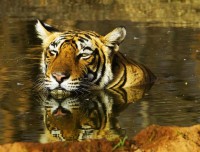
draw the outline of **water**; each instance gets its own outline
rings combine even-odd
[[[200,69],[199,71],[200,61],[199,57],[200,49],[199,37],[200,29],[196,26],[192,26],[176,27],[176,25],[163,25],[154,23],[140,22],[133,21],[123,13],[116,16],[110,15],[111,3],[101,4],[101,7],[88,4],[83,6],[83,11],[87,12],[87,8],[97,8],[91,18],[83,19],[84,15],[80,17],[80,21],[72,16],[69,20],[63,15],[54,16],[50,18],[47,11],[45,1],[44,4],[45,10],[43,15],[40,15],[42,6],[37,5],[31,9],[26,8],[33,4],[23,4],[23,7],[16,8],[16,4],[0,21],[0,76],[0,144],[18,141],[47,142],[61,140],[82,140],[90,138],[100,138],[105,137],[109,139],[126,135],[130,138],[144,128],[152,124],[187,126],[199,124],[200,120]],[[104,35],[117,26],[125,25],[128,34],[120,49],[125,55],[149,67],[158,78],[156,82],[149,91],[144,91],[144,88],[135,88],[130,90],[104,91],[94,92],[74,97],[69,97],[60,99],[59,97],[47,97],[38,93],[33,90],[35,84],[40,73],[39,66],[41,50],[40,45],[41,41],[36,38],[34,27],[36,17],[43,18],[47,18],[47,22],[61,28],[77,28],[85,30],[93,30]],[[106,5],[104,12],[106,14],[97,15],[97,11],[102,11],[102,5]],[[67,114],[62,117],[55,117],[56,114]],[[118,8],[118,4],[113,4],[114,8]],[[126,20],[119,20],[122,16]],[[75,12],[77,15],[78,8]],[[16,12],[23,11],[18,14]],[[95,21],[95,13],[97,19]],[[53,116],[51,112],[55,112]],[[126,92],[129,98],[127,99]]]

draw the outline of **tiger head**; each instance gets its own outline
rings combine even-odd
[[[95,88],[99,89],[103,88],[113,79],[113,75],[111,65],[113,59],[113,55],[118,52],[119,48],[119,44],[123,41],[126,35],[126,31],[124,27],[119,27],[115,29],[111,32],[104,36],[102,36],[92,31],[68,30],[70,31],[61,32],[50,26],[42,22],[38,21],[36,25],[36,30],[40,39],[42,39],[43,52],[42,55],[41,68],[44,75],[44,85],[47,89],[51,90],[58,89],[69,91],[79,91],[85,88]]]

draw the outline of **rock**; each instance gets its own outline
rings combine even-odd
[[[144,152],[153,152],[151,151],[158,152],[200,152],[200,125],[197,125],[189,127],[164,126],[152,125],[143,130],[130,140],[125,140],[125,142],[122,142],[122,139],[116,139],[116,141],[109,141],[105,139],[93,140],[88,140],[80,142],[74,142],[70,143],[64,142],[57,142],[44,144],[36,143],[31,143],[21,142],[11,143],[0,145],[0,151],[3,152],[34,152],[49,151],[60,152],[89,151],[111,152],[112,151],[121,151]]]
[[[49,152],[73,152],[95,151],[107,152],[112,151],[112,147],[111,143],[106,140],[102,140],[92,140],[80,142],[67,143],[63,142],[59,142],[44,144],[36,143],[32,143],[20,142],[5,144],[0,146],[0,152],[44,152],[42,151]]]
[[[146,152],[154,151],[157,152],[199,152],[200,150],[200,125],[196,125],[191,127],[177,127],[152,125],[152,126],[146,128],[136,135],[133,139],[138,147]]]

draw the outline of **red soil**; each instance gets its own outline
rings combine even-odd
[[[43,152],[41,151],[50,152],[50,151],[57,152],[63,152],[61,151],[70,152],[82,152],[89,151],[94,152],[99,151],[101,152],[120,151],[147,152],[200,152],[200,125],[196,125],[191,127],[180,127],[162,126],[152,125],[143,130],[130,140],[125,141],[124,145],[120,145],[119,139],[115,141],[108,141],[104,139],[98,140],[89,140],[81,142],[65,143],[67,142],[60,142],[44,144],[36,143],[31,143],[19,142],[0,145],[0,151],[3,152]]]

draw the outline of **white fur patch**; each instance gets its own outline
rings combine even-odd
[[[47,38],[50,34],[51,33],[47,31],[43,26],[39,20],[38,20],[37,24],[35,26],[39,39],[40,38],[43,40]],[[50,26],[51,25],[45,24],[46,26]]]

